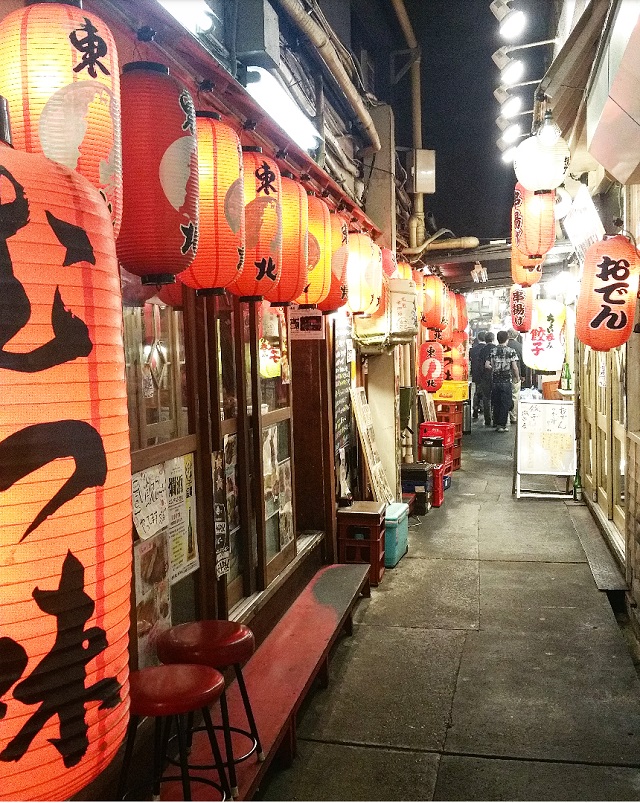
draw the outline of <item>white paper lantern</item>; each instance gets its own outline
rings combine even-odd
[[[565,140],[560,138],[551,146],[544,146],[538,137],[534,135],[522,141],[516,149],[514,159],[514,169],[518,180],[528,191],[549,190],[556,189],[563,182],[569,164],[570,156],[569,148]]]

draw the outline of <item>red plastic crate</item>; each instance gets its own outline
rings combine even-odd
[[[444,475],[449,477],[452,473],[453,469],[453,460],[449,461],[445,461],[444,468]]]
[[[461,467],[461,459],[462,458],[458,457],[453,459],[452,466],[452,470],[455,471],[460,469]]]
[[[433,507],[440,507],[444,500],[444,476],[445,465],[439,465],[433,467],[433,477],[432,498],[431,502]]]
[[[419,443],[421,443],[423,438],[428,437],[439,437],[443,438],[443,444],[445,448],[453,445],[455,438],[455,424],[436,421],[438,422],[427,422],[420,424],[419,433]]]

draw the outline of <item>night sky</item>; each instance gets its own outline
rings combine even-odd
[[[518,41],[507,43],[498,34],[498,22],[490,11],[489,0],[405,0],[422,52],[423,147],[436,150],[436,195],[425,196],[425,211],[433,212],[438,228],[450,228],[456,236],[475,236],[482,240],[510,237],[510,215],[515,177],[512,165],[504,165],[495,142],[500,133],[495,121],[500,109],[492,93],[499,84],[499,72],[491,58],[492,53],[504,44],[520,44],[546,39],[552,0],[518,0],[513,6],[529,12],[529,25]],[[551,46],[541,46],[511,54],[524,58],[526,66],[524,80],[541,78],[552,51]],[[407,98],[397,119],[397,144],[411,146],[410,106]],[[533,87],[523,87],[524,109],[532,109]],[[524,130],[529,131],[532,115],[520,117]],[[408,93],[408,80],[401,88]]]

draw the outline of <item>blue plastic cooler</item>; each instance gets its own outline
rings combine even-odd
[[[408,550],[408,513],[409,509],[407,503],[402,503],[395,502],[387,505],[385,515],[385,568],[394,568]]]

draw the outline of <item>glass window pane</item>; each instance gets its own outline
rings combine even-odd
[[[216,321],[219,351],[218,360],[220,368],[220,406],[222,420],[232,419],[237,416],[236,366],[235,357],[234,326],[234,315],[231,301],[227,295],[217,298]]]
[[[290,407],[290,371],[288,353],[287,320],[284,309],[270,306],[266,301],[260,308],[259,330],[260,334],[259,351],[262,402],[264,411],[270,411]]]

